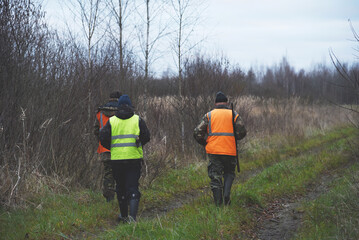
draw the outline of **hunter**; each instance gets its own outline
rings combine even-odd
[[[102,146],[99,140],[99,132],[101,128],[105,126],[110,117],[112,117],[118,110],[118,100],[122,94],[118,91],[110,94],[110,98],[107,103],[99,107],[96,114],[96,118],[94,126],[94,134],[97,138],[99,142],[97,152],[100,156],[100,161],[103,162],[104,167],[103,188],[103,195],[106,199],[108,203],[113,200],[115,195],[115,183],[112,172],[111,159],[111,155],[110,150]]]
[[[130,99],[128,95],[123,95],[119,98],[118,103],[119,109],[115,116],[111,117],[105,126],[100,131],[100,140],[103,146],[111,150],[111,159],[112,171],[116,184],[116,191],[120,209],[119,222],[131,222],[136,221],[136,217],[138,210],[141,194],[139,190],[139,180],[141,173],[141,169],[143,158],[143,146],[150,141],[150,134],[148,129],[144,120],[134,113],[134,110]]]
[[[237,148],[235,138],[238,140],[243,139],[246,135],[246,130],[238,113],[232,111],[229,107],[227,98],[223,92],[217,92],[216,96],[214,109],[204,115],[201,121],[194,131],[194,137],[198,143],[204,146],[208,155],[209,160],[208,169],[208,175],[210,179],[210,184],[213,195],[215,205],[219,206],[223,204],[223,198],[225,206],[230,204],[230,195],[231,187],[235,177],[235,169],[237,162]]]

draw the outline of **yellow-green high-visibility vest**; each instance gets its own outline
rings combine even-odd
[[[142,146],[136,147],[136,138],[139,137],[140,132],[139,123],[139,116],[134,114],[131,118],[127,119],[121,119],[115,116],[114,116],[109,119],[111,126],[111,137],[112,135],[111,144],[111,160],[120,160],[139,159],[143,159],[143,153]]]

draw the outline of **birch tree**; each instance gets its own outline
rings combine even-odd
[[[174,54],[174,58],[177,66],[178,74],[178,91],[179,105],[181,132],[181,142],[182,152],[185,153],[185,136],[184,115],[183,110],[184,110],[183,87],[183,76],[184,60],[187,55],[197,46],[200,41],[199,39],[195,40],[194,38],[195,28],[198,24],[200,19],[200,15],[199,11],[201,6],[203,3],[202,1],[186,0],[170,0],[170,7],[173,14],[171,14],[174,24],[174,34],[172,40],[172,49]]]
[[[104,20],[102,0],[72,0],[66,3],[68,3],[67,7],[72,13],[74,17],[75,21],[79,21],[78,23],[81,27],[81,31],[83,34],[85,40],[87,51],[87,65],[84,72],[84,79],[88,86],[87,107],[88,105],[88,124],[86,124],[85,132],[87,132],[91,129],[90,124],[92,124],[92,115],[93,111],[92,102],[92,93],[93,73],[93,63],[95,56],[93,56],[94,49],[102,38],[103,34],[103,27],[100,27]],[[69,30],[71,36],[72,35],[71,30]]]
[[[143,0],[142,4],[136,8],[138,10],[138,14],[144,26],[137,26],[138,31],[137,31],[141,52],[143,56],[144,62],[144,109],[146,113],[146,106],[148,91],[148,84],[150,68],[150,65],[161,55],[156,47],[156,45],[162,37],[166,35],[167,25],[162,24],[161,18],[164,8],[164,1]],[[142,13],[145,12],[145,14]]]
[[[126,86],[125,80],[126,81],[125,55],[125,52],[129,39],[131,39],[131,33],[129,30],[128,33],[127,38],[125,38],[126,28],[130,28],[129,27],[128,21],[135,9],[135,5],[133,0],[106,0],[106,4],[110,11],[110,18],[111,20],[109,24],[109,33],[110,37],[116,44],[118,49],[119,59],[120,78],[119,85],[120,89]]]

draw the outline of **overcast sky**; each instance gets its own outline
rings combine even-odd
[[[263,65],[271,65],[280,61],[283,56],[287,57],[290,63],[297,68],[309,68],[316,63],[331,63],[328,52],[330,47],[339,58],[349,62],[359,61],[355,58],[353,48],[359,47],[359,44],[354,42],[348,19],[351,19],[353,25],[359,33],[359,0],[209,0],[209,6],[206,12],[210,34],[209,42],[215,47],[222,50],[230,60],[237,62],[240,66]]]
[[[315,64],[320,63],[330,64],[329,49],[333,50],[340,60],[351,63],[359,60],[355,56],[354,48],[358,48],[359,44],[354,39],[348,20],[350,19],[355,29],[359,32],[359,0],[205,0],[206,8],[203,12],[201,30],[206,37],[202,47],[205,53],[214,54],[222,54],[228,58],[231,64],[237,64],[247,70],[250,66],[271,66],[280,62],[283,56],[286,56],[290,64],[298,70],[301,68],[308,69]],[[58,0],[44,0],[44,7],[51,22],[57,21],[61,18]],[[167,69],[163,65],[162,70]]]

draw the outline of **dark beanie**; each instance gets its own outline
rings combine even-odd
[[[119,98],[118,103],[119,106],[123,105],[127,105],[131,107],[132,107],[132,104],[130,99],[128,95],[123,95]]]
[[[216,93],[216,96],[215,103],[222,102],[227,102],[228,100],[226,96],[225,96],[223,92],[220,91]]]
[[[121,97],[121,93],[118,91],[114,92],[113,91],[110,95],[110,98],[113,99],[119,99]]]

